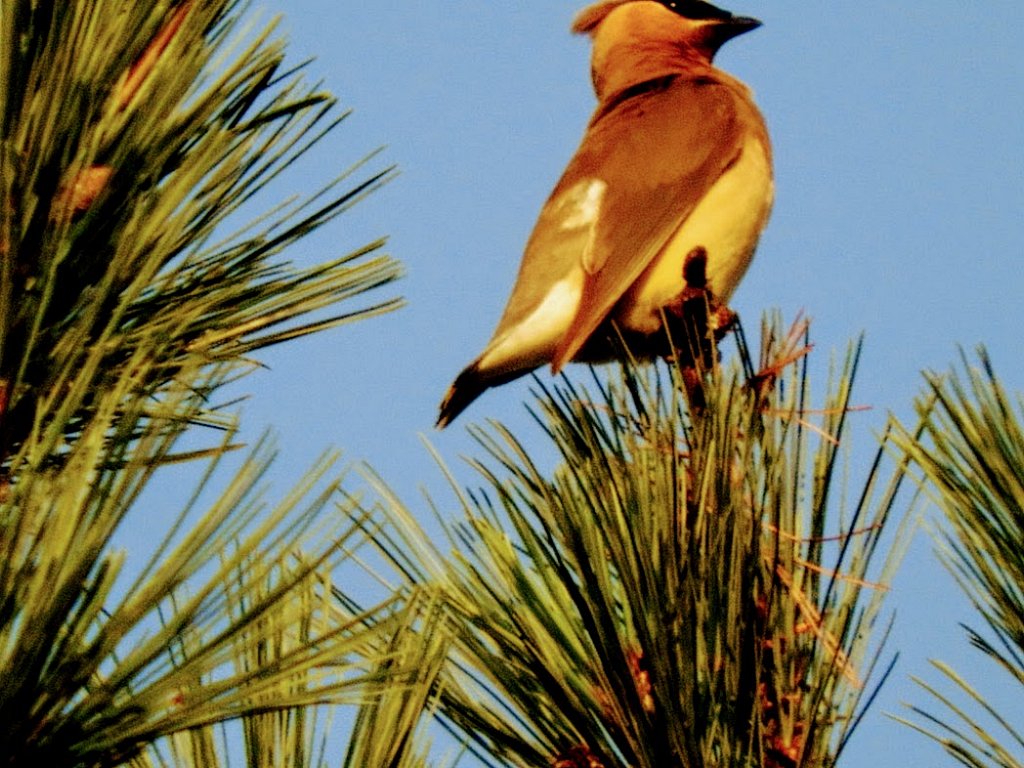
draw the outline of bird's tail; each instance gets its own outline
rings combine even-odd
[[[520,377],[533,368],[499,372],[481,369],[479,359],[464,369],[456,378],[448,390],[440,406],[440,411],[436,426],[440,430],[449,424],[478,397],[489,388],[503,384]]]
[[[443,429],[474,401],[481,394],[489,387],[490,383],[481,374],[478,366],[478,362],[474,362],[461,372],[449,388],[441,403],[439,416],[435,426],[439,429]]]

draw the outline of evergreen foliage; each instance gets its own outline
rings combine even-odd
[[[486,486],[462,497],[464,521],[447,527],[452,557],[431,547],[409,513],[392,497],[387,513],[395,533],[378,537],[382,550],[412,584],[441,584],[453,617],[453,661],[441,688],[440,712],[489,766],[818,766],[834,764],[870,697],[884,631],[873,635],[884,588],[869,569],[905,468],[899,463],[884,477],[882,450],[853,509],[833,497],[858,348],[851,350],[820,410],[812,410],[799,330],[783,336],[776,320],[765,326],[760,375],[749,381],[737,365],[706,373],[699,410],[684,397],[683,374],[673,368],[627,367],[596,382],[594,392],[566,383],[543,395],[540,420],[557,452],[557,465],[548,472],[535,464],[524,444],[497,424],[474,431],[489,460],[477,464]],[[887,580],[893,559],[875,576]]]
[[[392,170],[360,165],[318,194],[253,214],[254,196],[342,120],[332,98],[283,68],[283,45],[267,30],[245,30],[238,24],[243,5],[225,0],[39,3],[17,0],[0,4],[0,543],[0,754],[7,765],[83,766],[159,762],[159,754],[208,753],[209,724],[247,716],[251,743],[292,748],[304,740],[304,727],[260,724],[271,710],[295,721],[314,703],[367,697],[366,685],[380,676],[360,664],[384,633],[412,619],[396,598],[372,609],[378,630],[337,618],[330,576],[358,545],[361,529],[335,508],[341,499],[334,457],[327,457],[280,502],[268,504],[261,484],[274,452],[263,440],[204,511],[196,507],[234,433],[234,422],[213,400],[218,389],[256,366],[252,354],[262,347],[397,306],[390,298],[328,314],[320,311],[395,279],[399,269],[376,242],[313,267],[297,268],[281,260],[280,252],[387,180]],[[205,458],[210,468],[177,521],[160,521],[167,535],[132,584],[117,580],[125,559],[109,543],[160,465]],[[201,448],[175,452],[189,424],[214,425],[225,432]],[[169,753],[152,746],[170,735]]]
[[[955,577],[987,627],[987,632],[967,627],[968,641],[1016,683],[1024,686],[1024,399],[1013,400],[1000,382],[985,348],[979,348],[976,366],[963,356],[963,373],[953,370],[948,375],[926,374],[927,392],[917,403],[924,427],[923,436],[901,431],[898,442],[918,466],[946,521],[939,535],[939,556]],[[937,714],[917,704],[911,708],[918,717],[910,723],[942,744],[957,762],[973,768],[1019,768],[1024,765],[1024,726],[1017,712],[998,712],[987,696],[946,663],[935,661],[934,665],[954,692],[946,695],[936,685],[917,680],[945,714]]]

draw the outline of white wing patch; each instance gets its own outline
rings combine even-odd
[[[529,315],[498,339],[494,340],[478,361],[480,368],[499,370],[526,370],[542,365],[550,360],[556,347],[568,329],[578,309],[582,291],[583,279],[582,271],[576,267],[568,275],[551,286],[541,302]]]
[[[561,195],[555,213],[560,220],[558,225],[560,230],[569,231],[584,229],[589,231],[586,243],[581,254],[581,263],[586,273],[593,273],[601,265],[595,261],[593,244],[603,200],[608,186],[603,180],[591,178],[581,181]]]
[[[580,182],[567,191],[560,200],[561,218],[560,228],[566,230],[592,227],[598,220],[601,204],[608,184],[599,179],[589,179]]]

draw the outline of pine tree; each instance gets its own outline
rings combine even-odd
[[[239,23],[246,6],[232,0],[75,0],[59,3],[14,0],[0,4],[0,537],[0,756],[11,766],[215,765],[225,753],[213,725],[239,718],[250,765],[322,765],[320,704],[366,699],[384,676],[417,675],[394,648],[412,621],[430,620],[430,601],[394,596],[352,620],[334,601],[331,577],[365,537],[360,526],[335,508],[345,503],[333,455],[327,455],[280,501],[268,501],[260,483],[274,454],[270,441],[262,439],[229,477],[217,470],[234,445],[235,421],[218,401],[225,386],[257,368],[259,349],[397,307],[392,297],[359,303],[358,296],[395,280],[400,270],[378,241],[305,269],[281,261],[281,252],[389,180],[393,171],[368,157],[306,199],[265,209],[260,194],[343,118],[331,96],[304,83],[302,70],[288,70],[272,27],[257,31]],[[180,518],[151,521],[165,536],[137,577],[119,579],[125,558],[110,542],[149,481],[169,464],[207,463],[201,486],[180,499]]]

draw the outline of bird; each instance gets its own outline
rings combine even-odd
[[[770,212],[774,196],[772,152],[765,122],[747,85],[712,64],[715,54],[726,41],[762,25],[757,19],[733,14],[702,0],[600,0],[577,13],[571,31],[592,38],[591,79],[598,103],[579,146],[542,209],[527,243],[509,301],[485,350],[457,376],[441,403],[437,427],[444,428],[482,393],[548,363],[556,374],[570,361],[598,362],[615,358],[611,337],[627,340],[649,358],[662,353],[654,338],[664,339],[665,309],[677,305],[687,289],[707,290],[723,307],[746,271]]]

